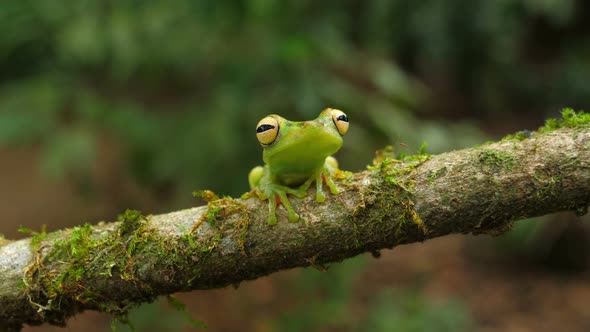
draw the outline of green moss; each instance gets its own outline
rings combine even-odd
[[[364,201],[353,213],[353,222],[355,234],[353,245],[358,249],[361,245],[358,239],[361,226],[356,224],[356,215],[365,210],[369,215],[364,217],[376,223],[382,222],[385,220],[393,220],[397,221],[393,225],[393,230],[397,243],[404,243],[413,233],[417,236],[428,234],[428,230],[425,224],[416,211],[413,199],[413,194],[401,187],[390,182],[381,182],[374,185],[368,192],[377,192],[380,199],[373,204],[378,205],[373,209],[366,210]]]
[[[186,241],[186,242],[191,249],[197,249],[198,247],[198,245],[196,241],[195,242],[194,234],[187,232],[181,236],[181,241]]]
[[[505,152],[501,152],[496,150],[490,149],[483,149],[478,155],[478,161],[482,164],[495,170],[511,170],[515,165],[515,160],[514,156],[509,153]]]
[[[514,134],[510,134],[504,137],[501,141],[508,141],[513,140],[522,141],[529,138],[533,137],[534,133],[530,131],[526,130],[522,130],[522,131],[517,132]]]
[[[537,130],[537,133],[545,133],[562,128],[573,128],[590,126],[590,114],[582,111],[576,112],[570,108],[565,108],[561,111],[562,117],[557,119],[547,119],[544,125]],[[527,130],[523,130],[506,136],[500,141],[505,141],[516,140],[521,141],[533,137],[536,133]]]
[[[34,251],[37,251],[41,242],[47,237],[46,226],[47,225],[42,225],[41,227],[41,231],[37,232],[25,227],[21,227],[17,230],[21,233],[26,234],[32,236],[31,242],[31,246]]]
[[[429,155],[426,153],[426,149],[428,145],[427,142],[423,142],[419,150],[418,154],[421,155]]]
[[[400,241],[404,239],[407,232],[408,232],[407,225],[416,225],[422,234],[426,234],[428,231],[423,221],[414,209],[413,194],[416,183],[415,177],[416,169],[432,156],[424,153],[425,145],[423,145],[418,155],[407,155],[399,154],[393,158],[393,147],[386,147],[384,150],[378,151],[372,165],[368,166],[368,169],[378,171],[377,173],[382,179],[385,184],[394,188],[379,187],[379,185],[372,190],[378,191],[385,196],[380,202],[381,206],[375,210],[380,213],[390,213],[386,211],[396,211],[396,214],[398,222],[395,235]],[[370,218],[376,222],[380,222],[385,219],[388,215],[375,215]]]
[[[216,221],[218,213],[223,210],[222,206],[210,204],[206,214],[206,222],[212,226],[216,227],[215,226]]]
[[[407,155],[400,153],[394,157],[392,146],[388,146],[383,149],[376,152],[376,156],[372,165],[366,166],[370,170],[379,170],[385,181],[401,188],[408,192],[413,191],[415,186],[415,180],[409,175],[415,172],[416,168],[429,159],[430,159],[431,155],[425,153],[426,143],[424,143],[420,149],[419,154],[413,155]]]
[[[238,231],[240,235],[238,242],[238,245],[243,255],[247,255],[245,243],[247,239],[248,231],[250,223],[250,221],[249,217],[245,216],[241,216],[239,221],[237,222],[236,223],[236,228]]]
[[[428,182],[431,186],[434,181],[442,176],[447,173],[447,168],[445,167],[443,167],[436,170],[430,170],[428,176]]]
[[[398,225],[396,235],[399,238],[401,238],[403,233],[407,231],[404,228],[410,220],[414,225],[415,223],[425,236],[428,232],[428,229],[423,221],[417,213],[414,208],[414,204],[413,200],[409,199],[397,201],[403,208],[401,213],[398,218]]]
[[[77,226],[72,229],[69,239],[65,239],[60,241],[55,241],[53,249],[49,256],[50,260],[54,256],[58,256],[63,255],[75,260],[81,260],[87,258],[91,244],[90,235],[93,229],[90,224],[85,224],[82,226]]]
[[[212,191],[210,190],[198,190],[192,192],[193,197],[199,197],[204,199],[205,201],[210,202],[214,201],[219,199],[219,196]]]
[[[195,223],[192,228],[181,237],[181,240],[186,242],[189,247],[205,255],[214,251],[219,245],[223,236],[230,230],[235,229],[231,234],[237,235],[236,242],[241,252],[246,256],[246,241],[250,223],[250,219],[247,207],[240,201],[229,197],[225,197],[208,203],[207,209]],[[200,240],[199,242],[195,241],[195,235],[205,222],[211,227],[206,230],[206,238]],[[236,218],[229,218],[233,214],[237,214]]]
[[[545,125],[539,128],[538,130],[540,133],[544,133],[552,131],[561,128],[572,128],[590,126],[590,114],[582,111],[576,112],[570,108],[564,108],[561,113],[563,118],[557,119],[550,119],[546,120]]]
[[[149,218],[134,210],[128,210],[119,216],[120,224],[115,230],[97,229],[91,225],[86,224],[72,229],[49,234],[44,231],[38,233],[22,229],[37,238],[30,246],[35,249],[36,256],[25,270],[23,281],[23,289],[31,298],[40,303],[34,303],[32,299],[30,304],[44,316],[57,315],[44,320],[56,322],[63,322],[67,304],[77,308],[78,303],[90,304],[102,311],[114,314],[116,319],[124,321],[129,308],[128,304],[105,300],[103,288],[93,289],[93,285],[104,285],[107,279],[119,279],[128,281],[135,285],[130,293],[129,302],[136,303],[152,301],[156,293],[138,277],[157,265],[168,278],[174,278],[177,273],[184,273],[189,281],[185,287],[189,290],[191,281],[198,277],[200,273],[199,269],[185,270],[187,259],[197,260],[206,265],[206,260],[219,245],[226,227],[235,227],[231,224],[214,222],[215,227],[208,228],[207,232],[198,236],[190,230],[180,238],[168,238],[159,236],[156,230],[150,227]],[[243,210],[234,200],[225,199],[218,203],[217,212],[212,214],[211,218],[220,214],[227,219],[227,214]],[[248,220],[240,219],[240,222],[234,226],[240,230],[239,234],[242,251],[248,228]],[[36,248],[39,241],[46,241],[50,252],[42,252]],[[52,310],[59,306],[62,310]]]
[[[118,218],[122,222],[115,232],[98,233],[92,225],[87,224],[50,235],[43,232],[34,235],[31,246],[37,253],[37,257],[33,261],[25,270],[24,282],[25,286],[25,293],[37,295],[30,297],[43,299],[44,304],[32,303],[47,315],[56,306],[73,301],[84,303],[91,303],[99,307],[102,311],[122,314],[126,311],[100,297],[99,290],[92,289],[88,280],[97,280],[105,276],[110,277],[116,272],[122,280],[136,280],[137,267],[135,263],[134,254],[139,250],[146,250],[148,242],[154,243],[154,233],[147,229],[147,218],[138,211],[128,210]],[[54,239],[50,252],[45,255],[37,252],[38,243],[43,240],[50,242]],[[54,318],[56,322],[64,318]]]
[[[225,218],[228,214],[232,213],[228,210],[232,210],[232,203],[228,204],[228,202],[236,201],[230,198],[224,198],[222,199],[218,199],[214,201],[209,202],[207,206],[207,210],[193,226],[189,233],[196,231],[201,225],[204,221],[208,224],[213,227],[218,228],[217,221],[218,219],[221,220]]]
[[[449,195],[443,192],[442,194],[441,192],[440,200],[442,205],[449,205],[451,201],[451,199]]]
[[[142,215],[140,211],[129,209],[127,209],[124,213],[119,215],[117,220],[121,222],[121,224],[119,227],[119,231],[122,235],[127,234],[132,232],[140,227],[142,223],[145,223],[146,217]]]
[[[353,222],[354,238],[354,246],[355,248],[359,248],[361,247],[361,243],[358,237],[359,237],[359,232],[358,225],[356,222],[355,218],[353,218]],[[382,222],[383,218],[383,216],[379,216],[375,222]],[[353,215],[354,217],[354,212]]]
[[[490,140],[486,141],[480,144],[474,145],[473,148],[483,147],[486,146],[491,145],[497,143],[496,141],[495,141]]]
[[[47,295],[50,300],[57,298],[60,294],[78,290],[80,280],[85,276],[86,272],[85,266],[89,258],[90,253],[95,244],[90,239],[90,235],[93,229],[91,225],[85,224],[86,225],[74,227],[69,233],[68,237],[54,242],[51,252],[45,258],[44,263],[55,262],[61,266],[60,273],[45,276],[41,281],[47,291]],[[82,293],[77,296],[83,300],[87,297]]]
[[[546,200],[550,200],[554,199],[557,192],[561,183],[561,177],[543,173],[544,172],[536,172],[533,176],[537,183],[536,197],[540,204],[541,203]]]
[[[0,233],[0,246],[1,246],[14,242],[11,240],[6,239],[4,235]]]

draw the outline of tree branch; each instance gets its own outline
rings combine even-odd
[[[226,198],[212,201],[206,206],[146,218],[129,210],[118,222],[81,226],[51,233],[36,233],[30,238],[13,242],[0,240],[0,330],[19,330],[23,324],[40,324],[46,322],[63,325],[68,317],[87,309],[123,314],[133,305],[153,300],[158,296],[175,292],[222,287],[263,276],[282,269],[336,262],[355,255],[454,233],[497,234],[507,231],[513,221],[569,209],[583,215],[590,204],[590,127],[581,127],[560,129],[528,138],[521,136],[482,146],[433,156],[414,156],[396,160],[386,153],[379,155],[372,169],[346,176],[337,183],[344,191],[337,196],[329,195],[325,203],[318,204],[311,193],[304,199],[292,199],[294,207],[301,215],[300,223],[289,223],[284,209],[278,209],[278,226],[267,226],[267,203],[254,198],[244,200]]]

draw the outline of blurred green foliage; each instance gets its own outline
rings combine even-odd
[[[366,257],[357,257],[332,266],[325,272],[306,269],[297,280],[294,289],[296,302],[301,303],[278,318],[273,331],[311,331],[315,330],[340,331],[412,332],[427,331],[469,331],[471,323],[470,313],[459,301],[451,299],[437,302],[426,298],[417,289],[413,291],[386,289],[380,289],[375,294],[365,289],[367,285],[358,283],[367,261]],[[367,312],[361,312],[353,305],[359,301],[355,294],[368,298]]]
[[[318,330],[329,327],[339,329],[352,326],[356,319],[355,315],[350,316],[350,306],[353,302],[353,298],[355,282],[360,276],[367,262],[366,257],[356,257],[337,264],[333,264],[325,272],[310,268],[306,269],[300,273],[292,288],[295,307],[286,312],[276,320],[274,330],[289,332]]]
[[[174,308],[166,308],[162,300],[151,303],[142,305],[135,309],[130,310],[129,314],[123,323],[114,319],[111,324],[111,331],[117,331],[130,332],[139,331],[180,331],[185,327],[193,327],[193,330],[201,330],[206,331],[206,326],[198,322],[193,323],[193,319],[183,310],[178,310]]]
[[[415,150],[425,139],[434,152],[473,144],[481,139],[481,133],[468,123],[440,123],[441,116],[453,118],[469,116],[489,118],[508,112],[551,112],[563,104],[576,107],[589,103],[590,87],[584,80],[590,73],[590,45],[583,1],[484,0],[374,1],[285,1],[267,0],[245,1],[112,1],[86,0],[55,2],[47,0],[6,0],[0,8],[0,144],[39,144],[44,168],[51,176],[89,176],[100,163],[97,148],[105,136],[115,138],[110,147],[116,149],[132,177],[151,189],[174,187],[173,193],[188,193],[192,188],[209,187],[234,195],[246,189],[245,173],[261,159],[252,129],[259,118],[269,113],[279,113],[297,120],[314,118],[323,107],[334,106],[348,111],[354,128],[345,147],[354,157],[342,157],[358,170],[374,149],[397,139],[407,143]],[[417,110],[434,119],[417,121],[413,115]],[[223,168],[224,176],[208,176]]]
[[[473,323],[468,310],[460,301],[453,299],[447,299],[439,303],[425,297],[419,292],[386,290],[375,296],[369,309],[369,315],[367,319],[358,324],[356,331],[395,332],[422,332],[433,331],[446,332],[473,331]]]

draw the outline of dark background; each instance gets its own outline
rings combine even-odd
[[[247,172],[261,161],[261,151],[254,134],[255,125],[263,116],[275,112],[291,120],[313,120],[325,106],[343,109],[352,123],[338,158],[342,168],[357,172],[370,163],[375,150],[391,143],[398,152],[415,153],[424,141],[430,154],[471,146],[521,130],[538,128],[545,118],[558,116],[562,106],[582,109],[590,103],[590,4],[581,0],[526,0],[326,1],[294,0],[212,1],[3,0],[0,7],[0,232],[9,238],[20,238],[19,225],[38,230],[44,223],[49,231],[114,218],[128,207],[150,215],[203,204],[191,196],[192,190],[209,188],[220,194],[235,196],[247,191]],[[512,232],[500,238],[453,236],[385,251],[379,260],[366,255],[333,265],[326,273],[307,268],[283,272],[233,288],[178,294],[196,319],[206,323],[211,331],[588,331],[590,325],[587,225],[566,213],[519,223]],[[162,302],[139,307],[130,317],[137,331],[190,330],[189,320]],[[66,331],[110,331],[110,316],[89,312],[71,319]],[[26,328],[26,331],[63,331],[54,327]]]

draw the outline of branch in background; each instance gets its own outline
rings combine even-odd
[[[319,205],[312,196],[291,200],[302,219],[297,223],[289,223],[284,209],[278,209],[279,224],[275,226],[267,226],[267,204],[255,198],[245,200],[225,198],[212,201],[206,206],[161,215],[145,217],[135,211],[127,211],[118,222],[81,226],[51,233],[36,233],[30,238],[13,242],[0,240],[0,329],[17,331],[25,324],[49,323],[63,325],[68,317],[87,309],[124,315],[130,307],[174,292],[222,287],[263,276],[282,269],[336,262],[359,254],[454,233],[499,234],[508,230],[513,221],[566,210],[584,214],[590,202],[590,125],[586,122],[575,123],[566,118],[552,125],[565,128],[552,130],[550,121],[543,132],[516,135],[495,143],[434,156],[420,155],[396,159],[386,152],[381,153],[369,170],[349,175],[338,183],[344,192]]]

